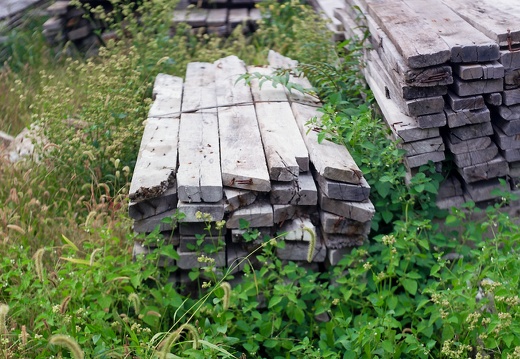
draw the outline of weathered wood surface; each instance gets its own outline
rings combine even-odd
[[[191,203],[179,201],[177,205],[178,210],[185,215],[184,220],[186,222],[205,222],[205,219],[196,214],[199,212],[211,215],[212,221],[221,221],[224,217],[224,207],[225,203],[222,199],[220,202],[214,203]]]
[[[453,158],[454,162],[459,168],[472,166],[490,161],[498,154],[498,147],[494,143],[490,143],[488,147],[483,148],[469,152],[457,154],[453,153]]]
[[[508,149],[506,150],[500,151],[501,155],[505,158],[506,161],[511,162],[515,162],[520,161],[520,149]]]
[[[514,89],[519,87],[520,85],[520,69],[516,69],[512,70],[509,70],[505,71],[504,78],[504,85],[505,89]]]
[[[493,179],[493,178],[506,176],[509,172],[509,168],[508,163],[502,156],[499,155],[492,160],[485,163],[470,166],[462,168],[457,168],[457,170],[462,177],[466,183],[470,183],[485,180]]]
[[[456,176],[450,175],[440,184],[437,196],[438,199],[460,196],[464,195],[461,182]]]
[[[179,165],[177,173],[177,183],[179,200],[186,202],[217,202],[221,200],[223,196],[223,191],[220,161],[218,119],[216,113],[203,112],[201,113],[189,113],[181,115],[179,135]]]
[[[133,201],[141,201],[146,199],[159,197],[164,194],[167,190],[175,185],[175,176],[177,168],[177,148],[179,125],[179,118],[149,118],[146,123],[129,192],[129,198]]]
[[[502,100],[503,104],[507,106],[516,105],[520,104],[520,89],[513,89],[511,90],[504,90],[502,93]]]
[[[367,240],[367,235],[352,235],[334,234],[323,232],[323,236],[324,242],[326,247],[330,249],[338,249],[347,247],[360,246]]]
[[[427,164],[431,161],[435,163],[436,162],[441,162],[445,160],[445,154],[443,150],[439,151],[432,152],[419,154],[410,156],[406,156],[404,159],[405,165],[410,169],[419,167]]]
[[[164,221],[164,219],[173,217],[176,210],[172,208],[172,210],[160,213],[156,215],[139,220],[135,220],[133,223],[133,231],[137,233],[148,233],[153,232],[157,227],[159,230],[161,232],[173,230],[172,222],[168,221]]]
[[[313,170],[314,178],[323,193],[328,197],[334,199],[348,201],[354,201],[361,202],[369,199],[370,187],[366,180],[363,177],[360,184],[353,184],[329,180]]]
[[[454,63],[481,62],[497,60],[500,57],[499,52],[499,46],[492,40],[480,32],[464,20],[457,14],[439,0],[402,0],[422,21],[423,26],[426,25],[444,41],[451,52],[450,62]]]
[[[474,110],[466,110],[454,111],[448,108],[444,110],[446,114],[447,122],[449,128],[453,128],[458,127],[475,124],[489,122],[491,121],[490,111],[486,107]]]
[[[459,96],[469,96],[483,94],[488,93],[499,92],[503,90],[503,79],[472,80],[474,81],[464,81],[456,77],[455,76],[453,84],[449,87]]]
[[[368,5],[368,13],[386,33],[404,59],[407,65],[413,68],[423,68],[443,64],[450,60],[451,53],[449,47],[437,34],[435,30],[429,23],[425,23],[419,16],[402,2],[374,2],[370,1]]]
[[[252,204],[246,207],[241,208],[231,213],[226,223],[226,227],[230,229],[240,228],[240,219],[246,220],[252,228],[259,227],[271,227],[274,225],[273,216],[273,210],[272,206],[269,202],[265,201],[257,201]]]
[[[393,80],[397,83],[404,80],[405,83],[411,86],[422,87],[427,87],[447,85],[453,83],[453,79],[451,66],[447,65],[439,65],[426,68],[416,69],[411,68],[406,62],[393,43],[371,17],[366,15],[366,23],[371,35],[369,38],[376,52],[377,51]]]
[[[485,122],[483,123],[470,125],[454,128],[451,129],[449,134],[451,143],[457,144],[462,141],[464,141],[480,137],[489,136],[493,135],[493,128],[490,122]]]
[[[371,228],[371,222],[360,222],[345,218],[325,211],[320,211],[320,217],[321,227],[323,232],[334,234],[355,235],[369,235]]]
[[[245,64],[235,56],[231,56],[216,61],[216,70],[215,74],[217,95],[219,128],[220,134],[221,164],[223,185],[230,187],[266,192],[271,191],[270,178],[264,154],[261,137],[254,107],[252,103],[253,98],[249,87],[243,82],[236,82],[241,75],[246,73]],[[224,107],[233,104],[237,106]]]
[[[228,213],[249,205],[255,201],[257,197],[257,193],[253,191],[232,188],[228,187],[224,187],[225,201],[225,212]]]
[[[211,8],[213,9],[209,9],[208,15],[206,21],[206,26],[211,27],[216,27],[225,25],[227,23],[228,13],[228,9],[224,8]]]
[[[245,24],[248,20],[249,16],[249,12],[247,8],[232,8],[230,9],[229,10],[228,18],[228,22],[230,29],[230,30],[236,26],[241,24]]]
[[[180,120],[179,139],[179,167],[177,173],[177,181],[179,200],[186,202],[219,202],[223,197],[220,160],[218,118],[217,117],[214,70],[214,65],[209,63],[199,63],[195,62],[189,64],[187,68],[182,107],[183,112],[201,109],[195,113],[183,113]]]
[[[155,94],[155,98],[147,116],[160,118],[164,117],[169,118],[179,118],[180,114],[183,86],[183,81],[181,78],[168,75],[163,75],[161,80],[159,80],[158,90],[152,90]]]
[[[366,51],[367,62],[366,60],[367,71],[372,74],[377,73],[383,82],[386,95],[390,97],[404,114],[408,115],[413,117],[423,115],[438,113],[442,112],[444,105],[444,100],[442,96],[420,98],[409,100],[404,99],[404,85],[396,84],[390,77],[378,55],[377,52],[371,51]]]
[[[176,265],[181,269],[188,270],[195,268],[200,268],[208,265],[206,262],[199,262],[200,253],[194,252],[185,252],[178,250],[179,259],[176,261]],[[226,254],[225,249],[216,253],[209,253],[205,255],[208,257],[214,259],[213,265],[218,268],[219,267],[224,267],[226,264]]]
[[[501,53],[500,63],[503,65],[506,71],[516,70],[520,68],[520,52],[516,51],[502,50]]]
[[[508,0],[475,0],[471,1],[449,0],[441,0],[474,27],[489,37],[500,46],[508,46],[508,36],[513,44],[520,43],[520,28],[519,24],[520,14],[520,10],[517,5]]]
[[[251,80],[251,90],[255,103],[262,102],[287,102],[289,101],[286,94],[284,86],[279,84],[273,85],[272,81],[268,80],[268,77],[273,76],[274,72],[272,68],[255,66],[247,66],[247,72],[254,77]],[[258,79],[257,76],[264,76],[264,79]]]
[[[345,6],[344,1],[340,0],[311,0],[315,9],[319,11],[324,12],[326,17],[332,24],[333,29],[336,31],[343,31],[344,29],[343,25],[334,15],[334,10],[337,8],[342,8]]]
[[[496,61],[485,63],[463,64],[452,64],[453,72],[463,80],[491,79],[495,79],[504,77],[504,66],[500,63]],[[473,39],[470,36],[469,39]]]
[[[502,119],[498,117],[493,120],[494,125],[502,130],[506,135],[510,136],[514,136],[518,134],[520,134],[520,120],[510,120],[512,121]]]
[[[273,219],[274,223],[279,224],[291,219],[302,216],[307,215],[312,215],[318,212],[318,206],[311,206],[289,205],[273,205]]]
[[[333,180],[350,183],[357,184],[361,183],[362,173],[347,149],[343,146],[324,140],[320,144],[318,141],[318,135],[314,130],[308,131],[306,124],[311,118],[320,116],[314,107],[298,103],[292,103],[292,109],[301,134],[307,147],[309,153],[309,157],[318,172],[324,177]]]
[[[384,90],[380,88],[381,81],[378,77],[377,73],[371,74],[365,71],[365,77],[383,114],[384,119],[388,125],[392,132],[394,139],[399,139],[406,143],[435,137],[439,137],[439,132],[438,128],[420,128],[417,120],[402,113],[393,101],[389,100],[384,94]]]
[[[499,127],[494,126],[494,130],[495,130],[493,137],[498,146],[503,150],[514,149],[519,149],[520,147],[520,134],[517,134],[509,136],[504,133]]]
[[[304,205],[317,205],[317,187],[310,172],[302,174],[295,180],[291,182],[273,182],[271,187],[270,198],[271,204],[281,204]]]
[[[427,153],[444,151],[445,147],[443,139],[439,136],[440,137],[436,137],[423,140],[405,143],[399,144],[399,147],[406,151],[406,156],[413,156]]]
[[[325,211],[347,218],[353,220],[360,222],[364,222],[369,221],[372,219],[375,212],[375,209],[373,205],[370,201],[356,202],[350,202],[331,199],[329,198],[319,191],[318,198],[320,208]]]
[[[0,0],[0,19],[8,18],[31,7],[32,6],[45,1],[39,0]]]
[[[286,240],[291,241],[301,241],[310,242],[312,239],[312,235],[309,231],[316,235],[316,229],[309,217],[298,217],[291,220],[287,221],[282,225],[280,226],[279,233],[287,233],[282,237]]]
[[[447,96],[445,96],[446,101],[450,107],[453,111],[468,110],[475,110],[480,109],[486,107],[483,95],[468,96],[466,97],[461,97],[457,95],[451,91],[448,91]]]
[[[502,97],[501,93],[493,93],[489,94],[485,94],[484,97],[485,102],[490,105],[494,106],[498,106],[502,105]]]
[[[491,138],[488,136],[480,137],[462,141],[452,142],[451,137],[447,135],[445,143],[447,147],[452,153],[457,154],[461,154],[470,152],[478,150],[483,148],[487,148],[492,142]]]
[[[276,253],[278,258],[282,260],[295,261],[307,261],[308,249],[309,245],[308,242],[290,242],[286,242],[286,243],[284,248],[277,248]],[[315,248],[314,249],[312,258],[312,262],[323,262],[325,259],[327,250],[320,240],[316,240]]]
[[[481,181],[474,183],[465,183],[464,188],[468,196],[475,202],[491,200],[500,196],[501,195],[493,192],[498,189],[503,190],[505,189],[500,183],[498,179],[491,179],[489,180]]]
[[[175,209],[177,204],[178,199],[177,194],[177,189],[174,183],[172,186],[163,193],[162,193],[160,197],[146,199],[138,202],[130,202],[128,207],[129,217],[136,220],[140,220],[157,215],[161,213]]]
[[[498,107],[497,106],[497,110],[498,114],[502,119],[510,121],[515,120],[520,120],[520,105],[515,105],[509,106],[503,105]]]

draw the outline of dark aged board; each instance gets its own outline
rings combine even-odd
[[[485,136],[462,141],[457,142],[459,143],[453,143],[450,138],[451,137],[446,137],[446,140],[445,140],[447,148],[454,154],[459,154],[466,153],[478,150],[483,148],[487,148],[492,142],[491,138],[489,136]]]
[[[491,122],[490,112],[487,108],[483,108],[475,110],[466,110],[454,111],[450,109],[446,108],[445,110],[447,121],[448,127],[453,128],[468,125],[487,122]]]
[[[341,234],[350,235],[369,235],[371,222],[360,222],[345,218],[328,212],[322,211],[320,214],[320,219],[323,231],[327,233]]]
[[[520,147],[520,134],[516,134],[511,136],[506,135],[499,127],[494,126],[494,137],[495,141],[499,147],[503,150],[514,149],[519,149]]]
[[[373,205],[370,201],[356,202],[351,202],[335,200],[329,198],[319,191],[318,192],[318,200],[320,208],[325,211],[353,220],[360,222],[370,221],[375,213],[375,209]]]
[[[168,189],[159,197],[147,199],[137,202],[130,202],[128,210],[130,218],[137,220],[139,220],[154,216],[164,212],[169,211],[175,208],[177,204],[178,199],[177,194],[177,190],[175,184],[174,184]]]
[[[421,68],[443,64],[450,60],[451,53],[449,47],[438,35],[431,25],[423,21],[418,15],[402,2],[369,2],[368,9],[369,14],[385,32],[392,41],[404,59],[407,65],[413,68]]]
[[[445,97],[446,101],[450,107],[453,111],[482,109],[482,108],[486,107],[483,95],[468,96],[466,97],[461,97],[450,91],[449,91]]]
[[[369,199],[370,187],[366,180],[363,178],[360,184],[352,184],[329,180],[325,178],[321,175],[315,171],[313,171],[314,178],[318,184],[322,192],[328,197],[333,199],[359,202],[364,201]]]
[[[274,225],[273,218],[273,209],[271,204],[266,201],[258,201],[246,207],[241,208],[231,213],[226,223],[226,227],[229,229],[234,228],[240,228],[240,219],[247,220],[251,228],[260,227],[270,227]]]
[[[215,72],[218,110],[218,117],[220,137],[221,159],[222,178],[224,186],[267,192],[271,190],[269,173],[267,167],[259,129],[250,89],[244,81],[237,82],[238,78],[247,71],[244,63],[235,56],[230,56],[215,62],[216,68]]]
[[[474,0],[470,1],[450,0],[441,0],[474,27],[489,37],[501,46],[508,46],[508,37],[510,37],[512,43],[516,44],[520,43],[520,9],[516,1],[504,0]]]
[[[405,4],[422,19],[422,23],[430,26],[433,30],[446,44],[451,52],[451,62],[455,63],[482,62],[497,60],[500,56],[499,51],[499,46],[493,41],[483,34],[479,32],[472,26],[439,0],[404,0]]]
[[[311,162],[315,165],[316,171],[326,178],[342,182],[357,184],[361,183],[362,174],[357,165],[345,146],[339,145],[324,139],[320,144],[318,141],[318,133],[313,130],[309,131],[306,124],[309,120],[315,116],[320,116],[316,108],[298,103],[292,103],[292,109],[301,134],[306,144]]]
[[[291,182],[273,182],[271,187],[272,187],[270,194],[270,200],[271,204],[281,204],[304,205],[317,205],[317,187],[310,172],[303,173],[295,180]]]

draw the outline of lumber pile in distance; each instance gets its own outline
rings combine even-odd
[[[364,74],[386,122],[391,130],[394,138],[406,152],[405,161],[411,175],[421,166],[430,162],[437,163],[436,169],[449,175],[439,191],[437,203],[442,209],[472,201],[484,205],[500,199],[501,195],[496,189],[516,192],[520,177],[520,51],[520,11],[505,0],[492,1],[488,0],[467,1],[461,0],[347,0],[333,9],[334,19],[343,25],[346,38],[359,39],[367,37],[369,44],[364,53]],[[501,185],[501,180],[506,180],[507,186]]]
[[[211,240],[217,237],[219,221],[223,240],[210,255],[218,267],[229,267],[240,257],[244,257],[264,240],[283,234],[286,244],[284,249],[277,248],[277,257],[289,261],[336,264],[344,253],[366,241],[375,209],[369,199],[370,187],[346,148],[328,141],[318,143],[317,133],[308,130],[306,123],[314,116],[319,116],[317,100],[310,96],[288,91],[282,86],[273,86],[269,81],[261,83],[260,75],[273,75],[274,68],[295,63],[271,51],[269,58],[271,67],[247,67],[237,56],[230,56],[211,63],[196,62],[188,64],[185,79],[162,74],[157,76],[153,91],[154,101],[148,114],[129,194],[130,199],[129,212],[136,233],[148,234],[158,229],[175,247],[180,258],[173,264],[186,271],[203,265],[198,260],[205,246],[217,245]],[[260,233],[259,242],[249,243],[244,239],[244,221]],[[178,212],[184,215],[177,227],[168,220]],[[136,241],[134,253],[141,253],[151,249]],[[238,80],[245,73],[253,74],[250,85]],[[305,78],[293,78],[297,82],[311,87]],[[196,238],[202,234],[208,235],[202,244]],[[312,257],[308,259],[310,243],[314,245]],[[212,229],[211,235],[205,230],[209,222]]]

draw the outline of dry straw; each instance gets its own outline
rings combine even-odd
[[[43,255],[45,251],[45,248],[41,248],[37,250],[33,256],[34,261],[35,265],[35,270],[38,277],[41,282],[45,281],[44,280],[43,273],[43,260],[42,262]]]

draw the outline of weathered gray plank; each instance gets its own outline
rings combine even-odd
[[[185,236],[203,235],[214,236],[225,235],[228,230],[225,228],[217,229],[215,222],[210,222],[209,225],[204,222],[185,222],[183,221],[178,224],[178,231],[180,235]]]
[[[411,86],[422,87],[427,87],[443,85],[448,85],[453,83],[452,70],[451,66],[445,65],[441,65],[419,69],[413,69],[405,63],[405,61],[392,42],[386,35],[382,29],[376,24],[372,17],[367,15],[366,18],[367,25],[371,35],[369,38],[374,48],[378,53],[393,80],[397,83],[404,80],[405,83]]]
[[[371,222],[360,222],[351,220],[325,211],[320,211],[320,219],[322,231],[328,233],[334,234],[355,235],[369,235],[371,228]]]
[[[508,149],[500,152],[503,157],[504,157],[506,161],[511,162],[515,162],[520,161],[520,149]]]
[[[481,95],[469,96],[465,97],[461,97],[450,91],[448,91],[447,96],[445,96],[446,100],[450,107],[453,111],[468,110],[474,110],[483,108],[487,105],[485,105],[484,97]]]
[[[309,215],[317,212],[317,206],[308,206],[286,205],[273,205],[273,217],[274,223],[282,223],[288,220],[304,215]]]
[[[512,2],[508,0],[475,0],[471,1],[449,0],[442,1],[451,8],[474,27],[489,37],[500,46],[508,46],[508,35],[513,43],[520,43],[520,29],[518,25],[519,11],[518,7]]]
[[[520,134],[516,134],[511,136],[506,135],[499,127],[494,126],[494,130],[495,130],[493,137],[498,146],[503,150],[514,149],[519,149],[520,147]]]
[[[516,51],[502,50],[501,53],[500,63],[503,65],[506,71],[512,71],[516,70],[520,68],[520,52]]]
[[[244,62],[235,56],[228,56],[228,57],[220,59],[214,62],[215,66],[215,82],[217,94],[217,102],[218,106],[229,106],[233,104],[240,105],[253,103],[252,95],[249,86],[243,81],[237,81],[241,75],[247,74],[247,70]]]
[[[490,105],[494,106],[498,106],[502,105],[502,97],[501,93],[492,93],[488,94],[485,94],[484,97],[485,102]]]
[[[442,127],[446,125],[446,114],[443,112],[439,113],[437,113],[419,116],[416,116],[415,119],[416,120],[419,127],[419,128],[423,129],[432,128],[437,128]]]
[[[228,187],[224,187],[225,201],[225,212],[228,213],[251,204],[256,200],[257,196],[256,192],[245,190],[232,188]]]
[[[480,137],[467,140],[461,141],[452,142],[451,137],[447,135],[446,140],[446,146],[452,153],[456,154],[460,154],[475,151],[479,149],[486,148],[493,142],[489,136]]]
[[[153,90],[155,97],[154,101],[148,113],[148,117],[152,117],[163,118],[161,117],[178,118],[180,115],[181,103],[183,88],[183,80],[180,78],[167,75],[162,75],[157,89]]]
[[[205,262],[199,262],[198,258],[200,257],[202,253],[192,252],[184,252],[180,250],[177,251],[179,258],[176,263],[179,268],[187,270],[190,270],[194,268],[199,268],[204,267],[209,265]],[[226,254],[225,249],[216,253],[204,253],[204,255],[215,260],[213,264],[216,267],[225,267],[226,263]]]
[[[178,118],[165,118],[159,119],[153,118],[149,118],[145,126],[130,188],[129,197],[132,201],[141,201],[146,199],[159,197],[175,184],[175,174],[177,167],[177,148],[179,124]]]
[[[319,205],[322,210],[347,218],[353,220],[361,222],[366,222],[371,220],[375,212],[374,206],[369,200],[361,202],[351,202],[335,200],[329,198],[319,191],[318,197],[319,201]]]
[[[146,199],[139,202],[130,202],[128,209],[129,217],[138,220],[148,218],[173,209],[176,207],[178,199],[177,194],[177,190],[175,184],[172,187],[168,189],[159,197]]]
[[[169,231],[173,230],[172,221],[165,221],[166,218],[173,217],[177,211],[174,209],[172,210],[160,213],[154,216],[145,218],[140,220],[135,220],[133,224],[133,228],[134,232],[139,233],[149,233],[153,232],[158,227],[160,232]]]
[[[307,147],[309,154],[309,158],[314,165],[318,173],[329,179],[344,182],[358,184],[361,182],[362,174],[354,160],[348,151],[345,147],[331,142],[327,140],[318,143],[318,134],[313,131],[308,131],[306,124],[309,120],[315,116],[320,116],[314,107],[297,103],[292,103],[292,109],[301,134]]]
[[[249,16],[247,8],[231,8],[233,9],[229,9],[228,19],[228,23],[230,27],[230,30],[234,28],[236,26],[240,24],[244,23],[248,21],[248,16]]]
[[[332,234],[324,232],[323,231],[323,235],[325,246],[330,249],[339,249],[347,247],[360,246],[367,241],[367,235],[354,235]]]
[[[399,144],[399,147],[406,151],[406,156],[408,157],[426,153],[437,152],[444,151],[445,148],[443,140],[441,136],[432,138],[418,141]]]
[[[221,200],[223,196],[222,181],[220,163],[219,138],[218,119],[216,113],[203,112],[199,113],[188,113],[182,114],[180,121],[179,140],[179,167],[177,173],[177,183],[179,200],[186,202],[217,202]]]
[[[514,89],[510,90],[504,90],[502,93],[502,103],[507,106],[515,105],[520,104],[520,89]]]
[[[271,81],[267,80],[260,80],[255,77],[251,79],[251,89],[254,101],[257,102],[287,102],[289,101],[286,94],[284,86],[279,84],[275,87]],[[268,77],[269,76],[273,76],[274,71],[271,68],[254,66],[248,66],[247,71],[249,74],[257,76],[260,75]]]
[[[501,196],[494,193],[496,189],[504,190],[504,187],[502,187],[498,179],[490,179],[492,180],[481,181],[474,183],[465,183],[464,187],[468,195],[473,201],[478,202],[490,200]]]
[[[270,200],[271,204],[277,204],[308,205],[317,205],[317,187],[310,172],[299,175],[297,180],[290,182],[273,182],[270,194]]]
[[[520,86],[520,69],[516,69],[512,70],[509,70],[505,71],[504,78],[504,85],[506,89],[509,89],[516,88]]]
[[[363,177],[360,184],[353,184],[334,181],[327,179],[318,173],[314,171],[313,172],[314,177],[319,186],[321,191],[328,197],[333,199],[349,201],[355,201],[359,202],[367,200],[369,197],[370,191],[370,187],[366,180]]]
[[[282,260],[297,261],[307,261],[307,259],[309,244],[308,242],[298,242],[286,242],[284,248],[277,248],[276,253],[278,258]],[[312,258],[312,262],[322,262],[325,260],[326,252],[326,248],[321,242],[321,240],[316,240],[315,248],[314,249]]]
[[[520,105],[516,105],[508,106],[503,105],[498,107],[497,108],[498,113],[502,119],[507,120],[520,120]]]
[[[226,223],[226,227],[232,229],[236,228],[240,228],[240,219],[245,220],[249,223],[250,227],[271,227],[274,225],[273,218],[273,209],[271,204],[266,201],[257,201],[252,204],[246,207],[241,208],[231,213]]]
[[[435,163],[436,162],[441,162],[445,160],[445,154],[443,150],[439,151],[419,154],[411,156],[405,156],[404,161],[405,165],[410,169],[419,167],[427,164],[431,161]]]
[[[451,56],[450,60],[452,63],[469,62],[482,62],[496,60],[500,57],[499,52],[499,46],[482,33],[475,31],[474,27],[469,24],[448,7],[438,0],[403,0],[406,4],[422,21],[422,26],[426,25],[443,40],[451,51]]]
[[[215,65],[211,63],[199,62],[190,62],[187,66],[182,103],[182,112],[192,112],[200,109],[200,111],[217,113],[216,105],[217,107],[215,80]]]
[[[288,102],[264,102],[255,104],[256,112],[266,158],[269,171],[270,179],[277,181],[292,181],[297,179],[300,171],[308,171],[309,165],[309,155],[303,139],[300,133],[290,106]]]
[[[199,212],[203,214],[209,214],[213,221],[221,221],[224,217],[224,202],[222,199],[220,202],[214,203],[191,203],[179,201],[177,207],[179,211],[185,215],[184,220],[186,222],[205,222],[205,219],[197,214]]]
[[[422,68],[436,65],[443,64],[450,60],[450,49],[446,44],[438,35],[431,25],[421,20],[417,14],[404,4],[399,2],[389,3],[385,1],[380,3],[369,2],[368,7],[368,12],[377,23],[385,32],[392,41],[410,68]]]
[[[327,266],[334,266],[338,264],[346,255],[351,253],[352,251],[352,247],[344,247],[342,248],[327,248],[327,252],[326,263]]]
[[[299,217],[286,221],[280,227],[278,233],[284,233],[286,234],[282,237],[286,240],[291,241],[302,241],[309,242],[312,240],[312,236],[311,231],[316,237],[316,229],[309,217]]]
[[[365,77],[383,114],[384,119],[388,125],[392,132],[394,139],[399,139],[406,143],[440,136],[438,128],[420,128],[416,119],[406,115],[401,112],[394,102],[387,98],[380,86],[381,82],[376,72],[372,75],[365,71]]]
[[[437,199],[449,198],[451,197],[462,196],[463,192],[462,185],[459,179],[455,175],[450,175],[440,184],[437,196]]]
[[[520,134],[520,120],[510,120],[512,121],[501,119],[503,118],[496,117],[498,118],[494,118],[493,122],[495,126],[501,129],[506,135],[510,136],[514,136]]]
[[[454,111],[448,108],[444,110],[446,114],[448,127],[452,128],[475,124],[489,122],[491,121],[491,117],[490,112],[486,107],[474,110],[464,110]]]
[[[469,152],[457,154],[453,154],[453,159],[455,164],[459,167],[467,167],[487,162],[492,160],[498,153],[498,147],[494,143],[490,143],[488,147]]]
[[[497,155],[497,157],[490,161],[484,163],[462,168],[457,168],[457,170],[462,177],[466,183],[470,183],[485,180],[506,176],[509,172],[509,168],[508,163],[501,155]]]
[[[181,91],[182,93],[182,85],[183,81],[181,78],[169,75],[163,73],[159,73],[155,78],[152,93],[152,99],[155,100],[157,95],[168,96],[174,95],[173,96],[180,99],[178,92]]]
[[[485,122],[483,123],[470,125],[454,128],[451,129],[449,133],[451,143],[457,144],[460,142],[479,137],[490,136],[493,134],[493,128],[490,122]]]
[[[453,84],[449,87],[453,90],[453,92],[460,96],[469,96],[483,94],[488,93],[499,92],[503,90],[503,79],[472,80],[474,81],[464,81],[456,77],[455,76]]]
[[[227,22],[228,13],[228,9],[222,8],[211,8],[213,9],[209,9],[208,15],[206,21],[206,25],[209,27],[213,27],[222,26],[226,24]]]

